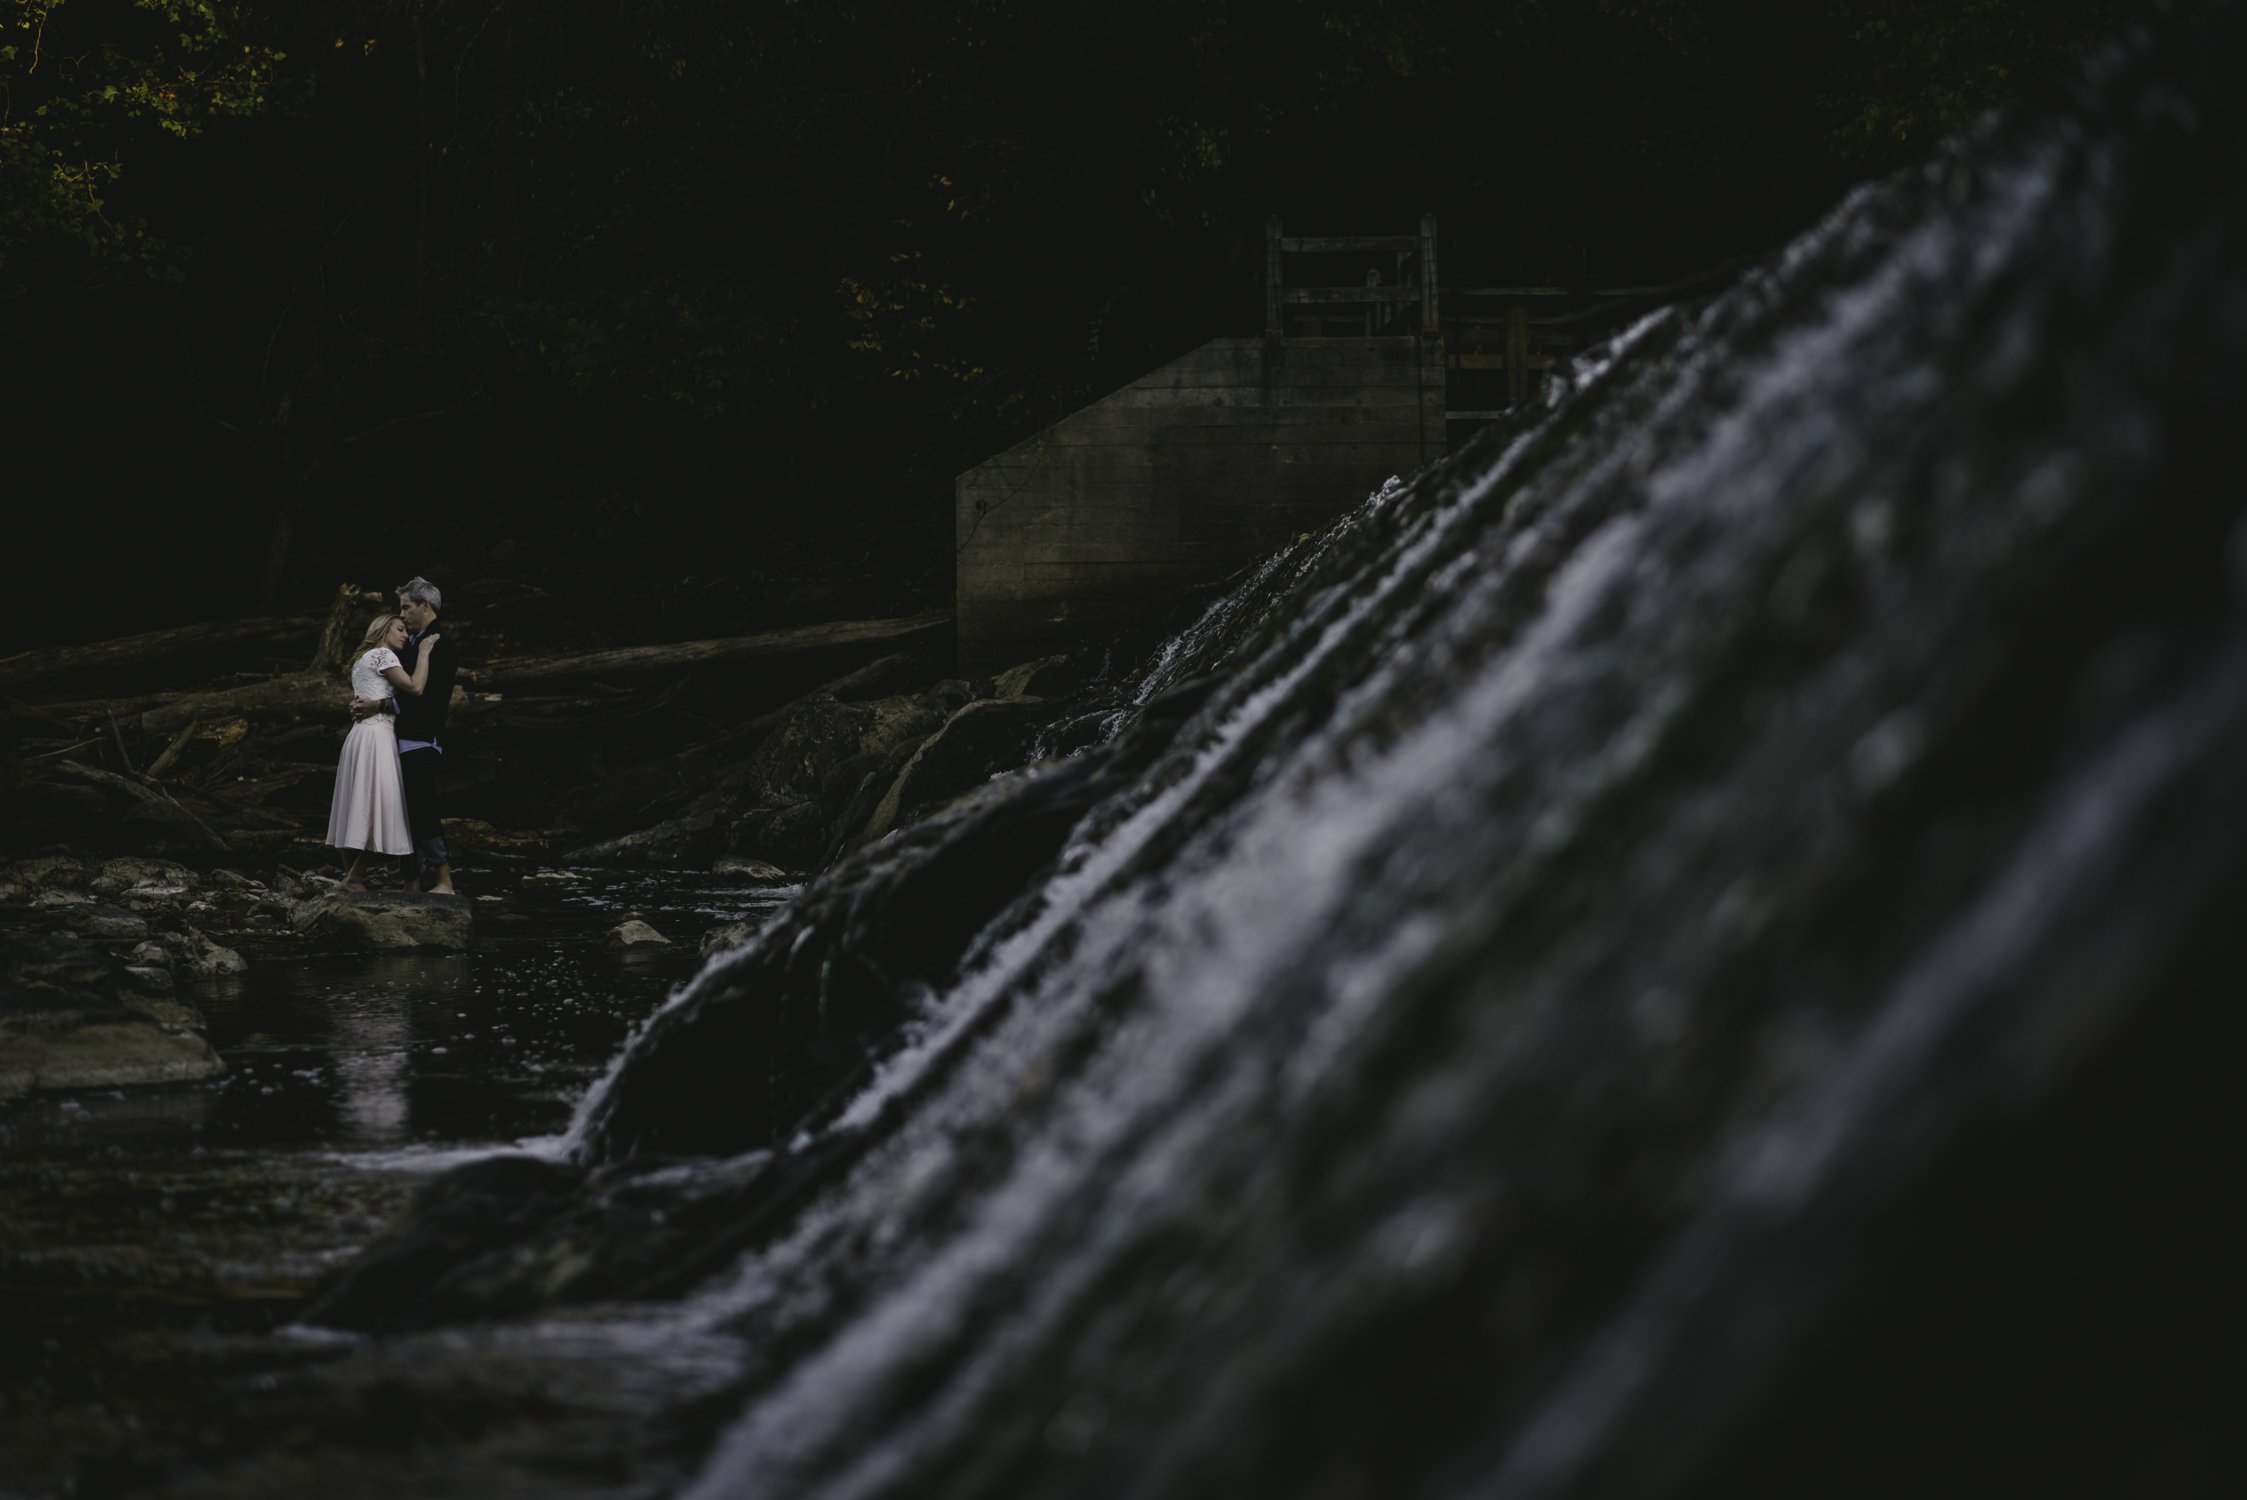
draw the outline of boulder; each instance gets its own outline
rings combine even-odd
[[[352,949],[397,949],[430,948],[458,951],[468,948],[473,928],[472,907],[458,897],[398,892],[336,892],[305,901],[294,908],[289,925],[319,946]]]
[[[127,967],[125,971],[131,977],[141,994],[160,997],[169,996],[175,989],[175,982],[168,966],[135,964]]]
[[[777,860],[793,868],[812,868],[821,863],[825,849],[830,810],[818,801],[802,800],[753,807],[734,821],[725,834],[730,848],[752,858]]]
[[[718,846],[720,834],[716,813],[700,810],[655,826],[574,849],[566,856],[571,863],[597,865],[677,865],[702,863]]]
[[[224,1072],[224,1064],[195,1028],[195,1013],[171,1001],[139,994],[141,987],[157,983],[151,975],[137,975],[111,957],[65,933],[0,934],[0,1102],[28,1094],[198,1081]]]
[[[99,903],[72,906],[68,917],[69,925],[82,936],[96,940],[116,942],[137,942],[149,936],[149,925],[144,918],[118,907]]]
[[[613,948],[622,948],[644,945],[668,945],[670,940],[645,921],[635,918],[624,921],[610,931],[607,944]]]
[[[206,979],[244,973],[249,966],[245,958],[235,949],[221,945],[199,933],[190,932],[184,939],[176,970],[190,978]]]
[[[7,876],[10,882],[29,889],[82,888],[88,881],[90,873],[84,861],[68,855],[46,855],[19,861],[9,868]]]

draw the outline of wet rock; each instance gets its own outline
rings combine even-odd
[[[177,986],[169,967],[157,965],[129,965],[125,970],[141,993],[156,996],[169,996]]]
[[[702,864],[708,860],[720,844],[721,833],[716,813],[703,811],[676,818],[643,830],[581,846],[566,855],[571,862],[591,865],[666,866]]]
[[[195,1081],[221,1074],[224,1065],[193,1025],[194,1013],[154,998],[140,999],[141,988],[157,981],[133,973],[110,956],[66,934],[0,933],[0,1101],[29,1094]],[[170,977],[154,969],[166,986]]]
[[[719,856],[712,864],[713,873],[763,881],[782,881],[788,877],[784,870],[768,861],[739,855],[728,854]]]
[[[572,1206],[583,1170],[527,1156],[503,1156],[451,1170],[424,1191],[405,1219],[328,1284],[305,1311],[300,1321],[316,1326],[383,1332],[469,1317],[502,1315],[538,1305],[550,1284],[564,1279],[559,1265],[546,1265],[545,1274],[508,1279],[506,1292],[496,1296],[479,1284],[496,1280],[482,1263],[487,1255],[518,1243]]]
[[[118,907],[96,903],[75,906],[70,912],[68,921],[71,927],[85,937],[110,942],[136,942],[147,937],[150,929],[147,921],[142,917]]]
[[[1036,880],[1079,817],[1160,741],[1152,734],[1128,745],[986,786],[937,817],[848,856],[791,906],[784,921],[761,930],[748,954],[697,978],[686,997],[660,1014],[596,1106],[587,1132],[590,1159],[605,1162],[640,1152],[729,1153],[771,1145],[795,1132],[809,1111],[891,1046],[918,996],[950,974],[981,927]]]
[[[82,888],[88,882],[91,873],[85,861],[69,855],[46,855],[19,861],[8,869],[8,877],[13,883],[33,889]]]
[[[705,959],[715,953],[736,948],[746,943],[757,930],[756,924],[736,921],[707,929],[700,940],[699,950]]]
[[[293,929],[317,945],[336,948],[389,949],[433,948],[458,951],[467,949],[472,937],[473,920],[471,904],[454,897],[398,892],[337,892],[299,903],[289,920]]]
[[[961,706],[936,733],[920,744],[900,769],[856,836],[861,841],[875,838],[897,826],[913,822],[989,780],[994,773],[1019,766],[1047,713],[1042,699],[980,699]]]
[[[265,884],[241,872],[226,868],[220,868],[210,871],[209,880],[214,887],[254,891],[267,889]]]
[[[174,969],[176,973],[195,979],[208,979],[247,972],[248,961],[236,949],[222,945],[202,934],[192,930],[176,939]]]
[[[645,921],[636,918],[625,921],[613,928],[608,935],[608,945],[614,949],[653,944],[668,945],[670,940]]]
[[[740,815],[725,832],[728,846],[760,862],[778,861],[793,869],[815,868],[824,860],[832,811],[824,804],[810,799],[755,807]]]

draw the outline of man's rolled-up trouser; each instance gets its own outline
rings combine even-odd
[[[440,752],[433,748],[420,748],[401,752],[400,767],[408,820],[419,868],[424,875],[450,862],[443,840],[436,785]]]

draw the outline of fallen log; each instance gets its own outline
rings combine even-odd
[[[40,711],[44,717],[70,725],[103,728],[109,716],[147,736],[168,735],[199,718],[212,723],[236,718],[297,720],[330,714],[342,725],[351,690],[347,682],[332,673],[295,672],[239,686],[50,705]]]
[[[57,763],[54,769],[118,795],[144,809],[164,825],[209,853],[222,854],[231,852],[228,843],[206,823],[172,796],[132,778],[65,760]]]
[[[846,646],[888,643],[939,631],[952,623],[949,611],[901,618],[834,622],[769,631],[740,637],[608,650],[558,658],[515,658],[488,663],[472,672],[478,692],[518,692],[565,683],[679,673]]]
[[[841,647],[887,643],[935,633],[951,624],[949,611],[902,618],[836,622],[770,631],[739,637],[600,651],[556,658],[515,658],[464,669],[462,676],[479,696],[572,687],[583,693],[599,680],[672,675]],[[244,685],[19,708],[67,728],[102,729],[111,716],[145,736],[169,736],[192,722],[300,720],[331,716],[341,725],[351,690],[339,672],[307,671],[282,674]]]
[[[319,616],[266,617],[174,627],[106,641],[23,652],[0,659],[0,689],[13,690],[34,683],[146,667],[253,647],[268,647],[277,653],[300,661],[323,621]]]

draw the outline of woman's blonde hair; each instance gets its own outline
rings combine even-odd
[[[380,644],[392,625],[399,617],[396,613],[385,613],[374,618],[367,630],[359,646],[351,655],[345,669],[347,677],[360,658]]]

